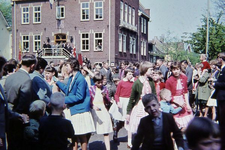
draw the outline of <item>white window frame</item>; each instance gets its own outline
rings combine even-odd
[[[136,38],[133,38],[133,54],[136,54]]]
[[[143,24],[144,28],[143,26],[144,30],[144,34],[146,34],[147,28],[146,23],[146,19],[144,19],[144,26]]]
[[[81,34],[81,51],[90,51],[90,33],[86,32],[82,33]],[[83,49],[83,40],[88,41],[88,49]],[[87,34],[88,36],[88,38],[83,38],[82,36],[83,34]],[[87,44],[85,42],[85,48]]]
[[[21,36],[22,40],[21,39],[22,43],[22,52],[29,52],[30,48],[30,40],[29,35],[23,35]],[[27,49],[29,50],[24,50],[24,44],[25,42],[28,43],[28,48]],[[25,39],[24,41],[24,37],[28,37],[28,39]]]
[[[33,6],[33,23],[41,23],[41,6]],[[36,11],[35,8],[40,8],[40,10]],[[38,14],[37,15],[37,16],[34,15]],[[39,13],[40,16],[38,16]],[[38,20],[39,19],[39,21],[35,21]]]
[[[103,32],[95,32],[94,35],[94,51],[103,51]],[[98,42],[96,45],[96,40],[102,40],[101,47],[101,49],[97,49],[100,48],[98,46]],[[102,35],[100,39],[99,36],[97,39],[96,34],[101,34]]]
[[[98,1],[94,2],[94,20],[103,20],[103,11],[104,13],[103,8],[103,1]],[[97,16],[96,11],[97,9],[102,11],[101,16],[102,14],[102,18],[96,18],[96,14]],[[102,6],[100,7],[96,7],[96,3],[102,3]],[[99,12],[98,14],[100,14]]]
[[[141,41],[141,55],[143,55],[144,54],[143,49],[143,41]]]
[[[21,9],[21,13],[22,17],[20,18],[22,18],[21,22],[22,20],[22,24],[29,24],[29,6],[25,6],[27,7],[22,7]],[[24,11],[24,9],[28,9],[28,11]],[[26,15],[26,18],[23,16]],[[26,20],[27,21],[24,20],[25,18]]]
[[[119,33],[119,52],[122,52],[122,48],[123,44],[122,35],[123,34]]]
[[[130,54],[134,53],[133,52],[133,39],[130,35],[130,40],[129,38],[130,42],[130,45],[129,46],[130,50]]]
[[[123,14],[124,10],[123,6],[124,4],[121,0],[120,5],[120,21],[123,21],[124,17]]]
[[[126,36],[127,35],[123,34],[123,39],[122,37],[123,41],[123,52],[126,52]]]
[[[125,21],[127,24],[128,20],[128,6],[129,5],[125,4]]]
[[[133,7],[132,16],[132,25],[135,26],[135,9]]]
[[[146,41],[143,41],[143,53],[144,51],[143,55],[146,56]]]
[[[80,11],[81,15],[81,21],[89,21],[90,19],[90,3],[88,2],[82,2],[81,5],[81,13]],[[84,20],[83,18],[83,14],[82,13],[84,9],[85,12],[85,14],[87,10],[88,12],[87,16],[88,14],[88,18],[86,18],[86,14]],[[88,4],[88,8],[84,7],[86,8],[83,8],[83,4]]]
[[[145,26],[143,25],[144,23],[143,24],[144,20],[145,19],[141,18],[141,31],[143,34],[144,28],[143,27]]]
[[[129,13],[128,11],[129,17],[129,23],[130,25],[132,23],[131,18],[132,13],[131,15],[132,11],[132,10],[130,6],[129,7]]]
[[[41,49],[41,35],[40,34],[33,35],[33,52],[37,52],[37,50]],[[40,39],[38,39],[37,40],[35,39],[36,36],[39,36],[40,37]],[[36,49],[36,47],[38,48]],[[36,43],[36,42],[38,42]],[[38,43],[38,44],[37,44]],[[39,45],[39,46],[38,46]]]
[[[57,6],[56,9],[56,19],[64,19],[66,14],[65,13],[65,6]],[[63,8],[63,12],[62,10]]]

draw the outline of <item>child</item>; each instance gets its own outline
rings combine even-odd
[[[146,95],[142,97],[142,101],[145,108],[145,110],[149,115],[141,119],[136,136],[134,138],[132,150],[139,150],[139,146],[140,146],[142,142],[142,150],[173,150],[174,148],[172,140],[171,133],[173,133],[173,137],[175,140],[179,150],[184,148],[184,146],[182,134],[177,125],[174,119],[172,114],[164,113],[159,110],[160,106],[160,105],[155,94],[146,94]]]
[[[186,131],[186,136],[188,143],[190,149],[195,150],[220,150],[221,148],[221,144],[220,131],[218,125],[212,122],[210,119],[201,117],[195,117],[190,123],[187,128]]]
[[[162,89],[160,92],[160,96],[161,100],[160,102],[160,106],[163,112],[168,113],[176,114],[181,111],[183,106],[180,106],[176,108],[173,107],[170,102],[172,99],[171,95],[171,91],[167,89]]]
[[[61,115],[65,107],[66,107],[65,102],[65,97],[62,93],[58,92],[57,92],[53,94],[52,94],[50,99],[50,103],[49,104],[52,111],[52,114],[49,116],[41,118],[40,122],[39,133],[39,137],[41,148],[43,150],[68,150],[67,146],[69,143],[67,139],[68,138],[72,138],[74,135],[74,130],[72,125],[70,121],[66,119],[64,119]]]
[[[152,80],[153,78],[154,84],[155,82],[155,87],[158,100],[160,101],[161,99],[159,95],[161,89],[165,88],[165,84],[166,83],[162,82],[163,77],[162,79],[163,76],[161,72],[162,71],[156,70],[154,70]]]
[[[94,121],[94,122],[96,129],[96,133],[99,134],[103,134],[106,148],[106,150],[110,150],[110,146],[109,133],[113,131],[111,119],[109,113],[106,108],[104,102],[105,101],[109,101],[108,92],[107,88],[104,86],[103,85],[103,75],[99,74],[96,74],[93,79],[95,85],[90,87],[90,91],[92,106],[92,114]]]
[[[46,103],[44,101],[40,100],[36,100],[30,105],[29,112],[30,112],[29,117],[30,117],[29,122],[29,126],[26,126],[24,129],[24,148],[22,149],[31,150],[29,149],[36,150],[40,150],[40,146],[38,141],[39,131],[39,123],[40,119],[45,113],[46,107]]]

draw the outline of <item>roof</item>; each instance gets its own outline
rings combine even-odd
[[[149,15],[146,11],[146,9],[139,1],[139,10],[142,14],[148,18],[150,18],[150,13]]]
[[[9,27],[10,26],[6,20],[1,10],[0,11],[0,19],[1,17],[4,23],[5,23],[6,27]]]

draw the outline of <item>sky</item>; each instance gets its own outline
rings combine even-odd
[[[184,32],[191,33],[196,32],[198,27],[200,27],[202,23],[201,22],[202,14],[207,15],[207,0],[140,0],[141,4],[147,9],[150,9],[149,35],[149,40],[153,39],[156,36],[162,36],[160,35],[168,36],[168,31],[172,32],[171,33],[171,36],[176,37],[180,40],[183,35]],[[216,10],[215,9],[215,5],[214,0],[210,0],[210,11]]]

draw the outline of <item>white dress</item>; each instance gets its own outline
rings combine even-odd
[[[99,134],[107,134],[113,132],[111,119],[109,113],[105,107],[102,94],[101,95],[101,90],[98,88],[96,88],[95,96],[93,102],[93,106],[96,106],[102,110],[95,111],[97,110],[92,109],[91,112],[93,117],[94,123],[96,129],[96,133]]]

